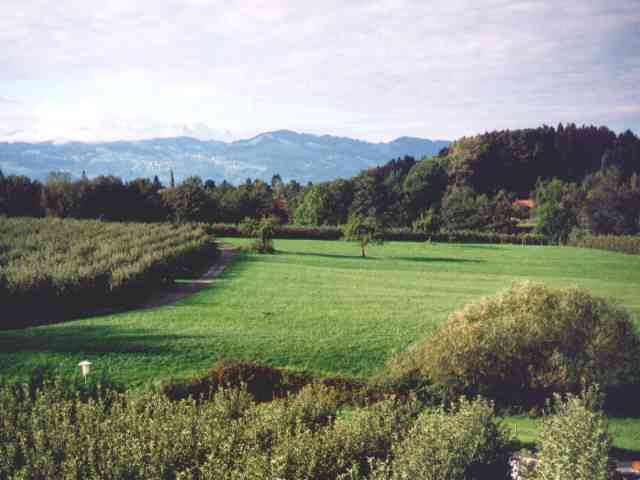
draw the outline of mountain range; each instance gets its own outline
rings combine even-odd
[[[248,178],[270,180],[272,175],[278,173],[284,180],[295,179],[302,183],[323,181],[341,177],[349,177],[368,167],[382,164],[394,158],[409,155],[418,159],[435,154],[451,142],[441,140],[432,140],[410,137],[402,137],[387,143],[374,143],[343,137],[297,133],[286,129],[260,134],[250,139],[228,142],[181,137],[128,141],[118,141],[94,143],[71,142],[57,143],[52,141],[35,143],[15,142],[0,142],[0,168],[6,175],[15,174],[42,180],[52,171],[65,171],[78,178],[84,170],[88,176],[113,175],[126,179],[157,176],[166,183],[172,169],[178,180],[194,175],[217,181],[225,180],[238,184]]]

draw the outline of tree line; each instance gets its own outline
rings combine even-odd
[[[537,203],[538,231],[563,241],[576,228],[595,234],[634,234],[640,232],[638,180],[640,169],[640,140],[630,130],[617,135],[606,127],[560,125],[555,128],[544,125],[534,129],[496,131],[459,139],[435,156],[419,160],[406,156],[363,171],[351,178],[304,185],[292,180],[285,183],[277,173],[269,182],[250,179],[239,185],[191,177],[176,185],[172,178],[170,186],[163,185],[157,178],[126,181],[110,175],[74,180],[66,173],[52,173],[43,184],[22,176],[0,176],[0,216],[46,216],[131,221],[157,221],[239,223],[248,218],[274,217],[280,224],[314,225],[345,225],[354,219],[372,219],[385,226],[428,232],[446,230],[476,230],[507,233],[518,232],[518,224],[531,213],[513,203],[515,199],[532,198]]]

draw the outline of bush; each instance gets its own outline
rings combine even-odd
[[[275,249],[273,245],[274,227],[277,223],[277,219],[270,217],[265,217],[260,220],[250,218],[246,218],[244,222],[239,226],[244,235],[255,239],[250,246],[250,250],[259,253],[274,253]]]
[[[631,254],[640,254],[640,236],[627,236],[605,235],[591,235],[577,236],[578,235],[570,237],[569,244],[576,247],[600,249]]]
[[[539,451],[537,464],[532,478],[538,480],[571,478],[577,480],[606,480],[610,478],[608,453],[611,446],[611,442],[605,417],[586,396],[580,397],[569,395],[564,399],[556,394],[554,413],[544,419],[538,443]]]
[[[543,235],[527,233],[517,233],[510,234],[480,231],[471,231],[467,230],[455,231],[441,230],[437,232],[416,231],[408,228],[390,228],[384,230],[384,241],[425,241],[430,239],[435,242],[458,243],[509,244],[524,245],[547,245],[551,243],[549,238]],[[344,237],[344,228],[327,226],[317,227],[306,227],[291,225],[274,226],[273,233],[273,238],[327,240],[338,240]],[[238,225],[230,224],[212,224],[211,229],[212,233],[220,237],[240,237],[247,236]]]
[[[277,397],[285,395],[285,374],[280,370],[266,365],[243,362],[221,362],[204,375],[196,378],[187,384],[178,383],[166,385],[163,390],[168,397],[175,400],[191,397],[195,399],[209,399],[221,388],[242,387],[257,401],[270,401]]]
[[[331,227],[327,226],[317,227],[308,227],[293,225],[276,225],[273,229],[273,238],[278,239],[298,239],[339,240],[342,234],[340,227]],[[225,237],[240,237],[247,236],[246,232],[242,232],[242,228],[234,224],[213,224],[211,227],[212,231],[216,236]]]
[[[436,233],[440,230],[441,226],[440,218],[438,214],[434,209],[431,208],[421,213],[419,217],[412,223],[412,230],[415,232],[423,233],[427,235],[431,235]]]
[[[404,440],[394,445],[391,454],[392,460],[372,462],[373,472],[369,478],[373,480],[392,480],[413,479],[436,480],[506,479],[508,474],[508,453],[511,442],[510,436],[506,429],[497,422],[492,404],[481,398],[472,402],[462,399],[453,405],[451,411],[447,412],[443,408],[422,412]],[[352,471],[351,478],[364,478]]]
[[[599,383],[604,389],[620,385],[637,383],[640,354],[640,342],[627,312],[580,289],[553,289],[527,282],[515,284],[509,289],[493,296],[480,299],[451,314],[446,324],[432,336],[414,345],[390,361],[391,376],[400,383],[418,377],[454,396],[461,394],[475,395],[480,394],[494,399],[502,405],[539,405],[554,392],[579,392],[584,384]]]
[[[365,465],[368,458],[387,458],[394,439],[402,437],[417,414],[416,402],[387,399],[369,407],[351,410],[348,414],[339,415],[338,402],[332,388],[317,385],[305,387],[299,395],[265,403],[255,403],[243,389],[222,389],[205,402],[187,399],[176,402],[157,394],[104,392],[95,398],[83,399],[49,385],[44,385],[33,397],[17,395],[14,388],[0,388],[0,478],[116,478],[139,479],[173,478],[230,479],[256,478],[305,479],[334,479],[356,465]]]
[[[384,232],[385,228],[382,222],[373,216],[365,217],[361,217],[356,215],[352,215],[347,224],[343,226],[343,231],[344,239],[348,241],[359,242],[361,250],[361,256],[365,258],[368,245],[372,243],[381,244],[384,242],[385,234]]]
[[[397,391],[369,385],[360,381],[338,377],[315,378],[311,373],[277,368],[265,364],[246,362],[231,362],[221,361],[204,375],[186,382],[182,381],[167,384],[163,386],[162,391],[169,398],[173,400],[180,400],[188,398],[199,400],[208,400],[219,390],[225,388],[244,388],[256,402],[266,402],[292,395],[296,395],[309,385],[319,385],[329,388],[334,392],[340,405],[368,405],[382,400],[388,396],[397,395]]]
[[[423,241],[430,240],[435,242],[452,243],[506,244],[525,245],[548,245],[550,242],[548,238],[542,235],[521,233],[515,234],[465,230],[455,231],[442,230],[434,233],[428,233],[402,228],[385,230],[385,240],[392,241]]]
[[[190,274],[215,260],[218,252],[215,240],[207,229],[199,225],[117,223],[88,220],[19,218],[0,220],[0,268],[0,304],[3,310],[0,316],[0,328],[19,327],[73,317],[106,308],[138,302],[142,296],[182,275]]]
[[[274,228],[274,234],[275,238],[300,239],[336,240],[341,239],[341,231],[339,227],[324,226],[316,227],[305,227],[299,226],[287,225]]]

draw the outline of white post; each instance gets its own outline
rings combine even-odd
[[[81,362],[77,365],[80,367],[82,375],[83,375],[85,384],[86,384],[87,380],[87,376],[88,376],[90,372],[90,368],[92,364],[92,363],[86,360]]]

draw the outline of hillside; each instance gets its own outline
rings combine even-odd
[[[626,179],[640,170],[640,139],[630,130],[617,134],[606,126],[579,126],[571,123],[566,125],[559,124],[557,128],[544,125],[537,128],[495,131],[456,140],[440,155],[447,161],[450,179],[453,183],[468,185],[477,193],[494,194],[502,189],[527,198],[539,179],[557,178],[565,181],[580,182],[588,175],[615,166]]]
[[[349,177],[368,167],[381,164],[393,158],[408,155],[418,158],[436,154],[443,148],[449,145],[448,141],[403,137],[387,143],[373,143],[342,137],[306,134],[285,130],[260,134],[250,139],[226,143],[219,141],[203,141],[188,137],[96,143],[71,142],[58,144],[53,142],[33,143],[0,143],[0,168],[6,173],[23,175],[43,180],[51,170],[64,170],[78,177],[84,169],[89,177],[107,173],[127,179],[158,176],[165,181],[169,179],[169,171],[173,169],[178,180],[194,175],[218,181],[226,180],[233,183],[243,182],[247,178],[268,180],[277,172],[285,179],[295,179],[302,183],[322,181],[340,177]]]

